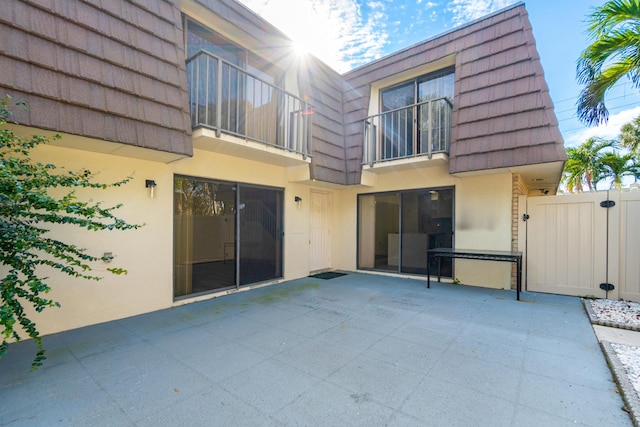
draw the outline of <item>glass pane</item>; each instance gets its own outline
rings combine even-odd
[[[445,247],[443,248],[453,248],[454,188],[446,188],[444,189],[432,189],[427,192],[428,196],[424,199],[424,206],[422,212],[424,217],[423,222],[425,229],[428,234],[429,244],[429,249]],[[441,273],[443,277],[453,277],[453,259],[441,259]],[[432,267],[434,272],[437,265],[435,260]]]
[[[429,218],[428,214],[429,196],[424,190],[420,192],[408,192],[402,194],[402,234],[401,271],[408,273],[417,273],[426,274],[427,251],[429,235],[426,224]]]
[[[389,111],[382,116],[381,125],[382,159],[389,159],[409,156],[413,154],[413,133],[413,108],[409,107],[415,103],[414,83],[406,84],[382,91],[382,112]]]
[[[411,82],[382,91],[382,112],[388,111],[403,107],[409,106],[415,104],[415,96],[414,83]]]
[[[262,81],[258,79],[248,76],[246,80],[246,91],[247,95],[246,108],[246,135],[254,139],[276,145],[277,105],[277,97],[275,96],[275,89]]]
[[[247,71],[265,82],[277,86],[282,86],[282,81],[284,73],[281,69],[270,62],[250,52],[249,53],[249,62],[246,67]]]
[[[283,190],[277,189],[256,188],[240,185],[238,206],[240,226],[239,262],[240,270],[240,286],[274,279],[282,277],[282,228]]]
[[[187,58],[201,50],[206,51],[231,63],[244,68],[246,61],[246,51],[215,32],[193,21],[187,20]]]
[[[400,197],[396,194],[377,194],[379,195],[360,196],[359,247],[359,268],[372,268],[381,270],[398,271],[399,249],[399,213]]]
[[[451,120],[451,113],[452,109],[446,100],[440,99],[418,106],[418,113],[419,118],[418,122],[419,130],[418,136],[419,138],[418,145],[418,149],[419,153],[428,153],[428,143],[430,140],[432,152],[447,152],[450,144]],[[431,113],[431,123],[429,119]]]
[[[222,129],[244,136],[246,107],[245,103],[246,83],[246,74],[227,64],[223,64],[222,70],[221,107],[222,114],[221,125]]]
[[[358,199],[358,268],[369,269],[375,268],[375,224],[376,210],[375,195],[360,195]]]
[[[418,116],[419,135],[418,150],[421,153],[428,153],[428,144],[430,141],[432,152],[437,152],[448,151],[450,130],[451,126],[451,106],[444,100],[435,100],[444,97],[448,98],[450,102],[453,102],[454,92],[454,73],[445,71],[443,74],[427,76],[425,80],[420,81],[418,88],[419,96],[419,102],[422,103],[433,100],[435,101],[420,105]],[[429,119],[429,109],[431,109],[431,123]]]
[[[435,74],[428,76],[426,76],[425,79],[420,81],[418,85],[418,93],[419,103],[433,99],[444,97],[447,97],[452,103],[454,98],[454,73],[451,71],[445,71],[442,73]]]
[[[200,124],[205,124],[211,126],[215,126],[216,109],[217,71],[217,66],[218,62],[214,57],[203,54],[194,58],[187,63],[188,87],[188,92],[190,105],[191,121],[192,126],[196,126]]]
[[[175,177],[174,184],[174,293],[176,297],[235,286],[234,238],[235,234],[234,207],[235,201],[235,187],[230,184],[189,178]]]

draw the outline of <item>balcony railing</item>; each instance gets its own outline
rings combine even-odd
[[[438,98],[432,100],[393,110],[388,111],[369,117],[365,120],[363,163],[373,167],[374,163],[411,157],[426,156],[430,157],[435,153],[449,153],[451,128],[451,119],[453,106],[449,98]]]
[[[306,157],[311,155],[311,106],[303,100],[205,51],[200,51],[187,60],[188,92],[190,107],[191,124],[193,128],[202,127],[214,129],[218,138],[224,133],[233,135],[301,154]]]

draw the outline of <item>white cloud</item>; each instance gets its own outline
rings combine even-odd
[[[566,146],[576,146],[584,142],[591,137],[599,137],[609,139],[619,136],[621,128],[624,124],[628,123],[640,115],[640,106],[619,112],[610,116],[607,124],[598,126],[599,127],[586,128],[564,135],[565,143]]]
[[[382,56],[388,37],[385,26],[388,18],[385,13],[385,3],[378,1],[367,2],[368,15],[364,16],[361,4],[356,0],[239,0],[282,31],[294,41],[338,71],[343,72]]]
[[[452,20],[455,26],[480,18],[490,13],[516,3],[516,0],[451,0],[445,9],[453,14]]]

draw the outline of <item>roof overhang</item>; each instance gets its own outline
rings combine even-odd
[[[49,145],[80,150],[97,153],[113,155],[164,163],[169,163],[186,158],[191,157],[187,155],[131,145],[122,143],[60,132],[56,132],[20,125],[9,124],[5,125],[16,134],[22,136],[41,135],[49,139]],[[60,135],[61,139],[55,139],[54,135]]]
[[[452,175],[459,177],[500,173],[506,172],[519,174],[524,184],[526,185],[529,197],[549,195],[556,195],[561,181],[565,161],[557,161],[555,162],[542,163],[530,165],[516,166],[506,168],[485,170],[457,173]]]

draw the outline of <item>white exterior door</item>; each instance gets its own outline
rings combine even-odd
[[[331,209],[331,195],[328,193],[311,191],[310,226],[310,252],[309,269],[311,272],[321,270],[325,270],[331,268],[331,232],[330,227],[331,219],[330,215]]]

